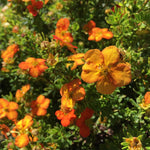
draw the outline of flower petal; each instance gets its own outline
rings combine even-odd
[[[113,81],[112,81],[114,85],[117,85],[115,86],[119,87],[129,84],[131,81],[131,70],[129,64],[122,63],[118,63],[116,67],[112,67],[111,69],[110,76],[112,77]]]
[[[6,112],[8,113],[6,114],[8,119],[11,120],[16,120],[18,115],[17,111],[8,111],[10,112]]]
[[[18,109],[18,104],[15,102],[9,102],[8,110],[11,111],[9,110],[14,110]]]
[[[150,92],[146,92],[145,97],[144,95],[145,104],[150,104]]]
[[[76,91],[75,89],[72,95],[72,99],[75,101],[79,101],[84,99],[85,95],[85,89],[82,87],[78,87],[77,89],[76,87]]]
[[[82,71],[81,76],[82,80],[88,83],[93,83],[97,81],[99,77],[100,73],[100,72],[97,67],[98,66],[90,64],[88,65],[89,64],[84,64],[82,68]]]
[[[102,51],[103,57],[104,55],[104,64],[107,66],[112,65],[119,61],[120,57],[120,54],[117,47],[115,46],[111,46],[104,48]]]
[[[38,77],[39,73],[39,71],[37,67],[33,67],[29,70],[29,74],[33,77]]]
[[[41,108],[46,109],[49,107],[50,101],[48,98],[45,98],[44,102],[40,105]]]
[[[96,49],[92,49],[88,51],[87,51],[84,56],[84,58],[86,62],[86,63],[91,64],[89,63],[99,64],[103,64],[104,60],[103,54],[102,54],[100,50]]]
[[[103,77],[102,79],[97,82],[96,87],[97,91],[102,94],[110,94],[115,90],[117,86],[113,85],[108,78],[109,77]]]

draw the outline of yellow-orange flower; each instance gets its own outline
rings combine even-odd
[[[15,52],[16,54],[18,50],[19,52],[19,48],[18,45],[14,44],[9,46],[8,46],[6,50],[4,51],[2,51],[1,57],[3,60],[3,62],[8,63],[8,64],[13,62],[13,58],[15,54]]]
[[[31,125],[32,127],[33,122],[32,117],[28,115],[25,116],[25,117],[16,123],[16,128],[18,131],[19,129],[21,133],[25,132],[26,128],[27,130]]]
[[[14,102],[8,102],[6,99],[0,98],[0,119],[5,118],[3,117],[7,117],[10,121],[11,120],[15,121],[17,118],[18,114],[16,110],[18,109],[18,104]]]
[[[29,143],[29,136],[28,138],[29,128],[32,126],[33,122],[32,117],[28,115],[25,116],[25,117],[17,122],[15,127],[13,128],[12,133],[13,137],[16,137],[15,141],[15,145],[19,147],[20,148],[27,146]],[[15,130],[15,134],[13,133]],[[18,134],[18,135],[16,134],[17,132]]]
[[[80,65],[84,64],[84,61],[82,60],[84,57],[84,53],[78,53],[70,56],[69,55],[67,60],[70,61],[74,61],[74,63],[72,67],[71,66],[71,70],[72,70],[76,69],[78,65]],[[66,64],[69,65],[71,64]]]
[[[144,97],[143,102],[140,104],[138,105],[142,106],[140,107],[146,110],[150,108],[150,92],[146,92],[145,96]]]
[[[83,100],[85,96],[85,92],[84,88],[80,86],[81,84],[81,83],[80,79],[74,79],[74,80],[68,83],[64,84],[60,90],[60,93],[62,97],[61,100],[61,110],[65,113],[66,113],[70,112],[73,108],[77,100],[78,101]]]
[[[139,138],[137,137],[130,137],[132,138],[127,138],[126,137],[125,142],[129,144],[128,149],[131,150],[141,150],[142,148],[142,144]]]
[[[113,34],[110,30],[109,32],[107,28],[101,28],[95,27],[93,28],[92,29],[90,35],[88,39],[89,40],[93,40],[97,42],[101,40],[103,39],[101,38],[110,39],[113,37]]]
[[[31,106],[32,110],[31,110],[33,115],[42,116],[46,115],[47,111],[48,106],[49,108],[50,101],[47,97],[46,99],[45,96],[41,95],[40,94],[36,100],[31,102]]]
[[[27,146],[29,143],[29,138],[27,134],[22,134],[18,136],[17,136],[15,140],[15,145],[19,147],[20,148]]]
[[[29,74],[33,77],[37,77],[41,75],[47,68],[48,70],[48,68],[45,64],[45,59],[36,58],[30,57],[28,58],[27,58],[25,62],[21,62],[19,65],[19,69],[20,68],[23,70],[29,70]]]
[[[15,96],[17,101],[18,101],[22,100],[20,99],[23,98],[23,97],[30,88],[30,85],[28,84],[24,86],[20,89],[22,90],[19,89],[16,91],[16,95]]]
[[[101,51],[97,49],[93,49],[86,52],[84,56],[85,62],[85,63],[82,68],[81,78],[86,82],[88,83],[92,83],[97,82],[96,85],[97,91],[102,94],[110,94],[118,87],[120,87],[129,84],[131,81],[131,68],[129,63],[123,63],[120,57],[120,53],[117,47],[113,46],[108,46],[110,47],[106,47],[101,53]]]

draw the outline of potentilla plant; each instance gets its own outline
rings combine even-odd
[[[90,149],[95,150],[99,149],[116,150],[124,149],[133,150],[139,150],[150,149],[149,140],[150,113],[149,109],[150,99],[150,67],[149,39],[150,27],[149,14],[150,2],[146,0],[141,1],[129,0],[119,1],[95,0],[78,0],[74,1],[68,0],[10,0],[6,1],[2,0],[0,7],[0,62],[1,66],[0,79],[1,88],[0,93],[0,149],[6,150],[7,149],[12,150],[27,149],[32,150],[39,149],[43,150],[47,149],[51,150]]]

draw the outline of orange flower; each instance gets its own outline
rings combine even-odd
[[[60,93],[62,97],[61,100],[61,110],[65,113],[70,112],[73,108],[77,100],[78,101],[83,100],[85,96],[85,91],[83,87],[80,87],[81,82],[80,79],[75,79],[69,83],[64,84],[60,90]]]
[[[22,97],[23,99],[23,97],[30,88],[30,85],[28,84],[24,86],[20,89],[22,90],[18,89],[16,92],[16,95],[15,95],[17,102],[21,100]]]
[[[12,63],[13,62],[13,58],[16,52],[20,50],[19,49],[18,45],[14,44],[9,46],[8,46],[6,50],[2,52],[1,57],[5,63]]]
[[[61,120],[61,122],[62,126],[66,127],[70,125],[71,121],[73,121],[76,117],[75,113],[74,115],[75,110],[73,108],[71,111],[65,114],[63,111],[59,110],[56,111],[55,114],[57,118],[57,119]]]
[[[138,105],[142,106],[140,107],[146,110],[150,108],[150,92],[146,92],[146,93],[143,100],[141,104]]]
[[[70,23],[70,21],[66,18],[62,18],[58,20],[56,25],[57,29],[61,32],[62,31],[67,31],[69,27]]]
[[[38,10],[42,8],[43,7],[43,3],[44,2],[40,1],[31,0],[31,2],[32,4],[27,6],[27,8],[29,11],[33,16],[37,16],[38,12]]]
[[[29,143],[29,138],[27,134],[22,134],[18,136],[17,136],[15,140],[15,145],[19,147],[20,148],[27,146]]]
[[[97,42],[101,40],[103,39],[101,38],[110,39],[113,37],[113,33],[107,30],[109,29],[105,28],[101,28],[103,29],[97,27],[93,27],[95,28],[92,28],[92,30],[88,39],[89,40],[93,40]]]
[[[80,65],[84,64],[84,61],[82,60],[84,57],[84,53],[79,53],[77,54],[76,54],[69,56],[67,60],[70,61],[74,61],[74,63],[72,67],[71,66],[71,70],[72,70],[76,69],[78,65]],[[70,65],[69,63],[68,65]]]
[[[15,121],[17,118],[18,114],[16,110],[17,108],[18,110],[18,104],[14,102],[8,102],[6,99],[0,98],[0,119],[4,118],[5,117],[6,117],[10,120]]]
[[[29,128],[32,126],[33,122],[32,117],[28,115],[27,114],[24,118],[17,122],[15,127],[13,128],[12,132],[13,137],[16,137],[15,141],[15,145],[21,148],[27,146],[29,142],[28,131],[29,133]],[[13,133],[15,131],[16,133]],[[16,134],[17,133],[18,133],[18,135]]]
[[[47,69],[49,68],[45,65],[45,60],[43,59],[30,57],[28,58],[27,58],[25,62],[21,62],[19,65],[19,69],[20,68],[23,70],[29,70],[29,74],[33,77],[37,77],[43,73],[41,72],[43,72]]]
[[[81,113],[81,116],[78,120],[77,118],[76,124],[80,129],[80,135],[83,137],[88,137],[90,134],[90,130],[86,123],[86,120],[90,119],[93,115],[94,111],[92,110],[93,109],[87,108]]]
[[[117,47],[113,46],[108,46],[110,47],[106,47],[101,53],[101,51],[97,49],[93,49],[86,52],[84,57],[85,61],[85,63],[82,68],[81,78],[86,82],[88,83],[92,83],[97,82],[96,85],[97,91],[102,94],[110,94],[118,87],[120,87],[129,84],[131,81],[131,69],[130,64],[121,62],[120,53]]]
[[[4,135],[6,139],[8,139],[7,135],[7,131],[8,133],[10,131],[9,127],[4,124],[0,124],[1,135],[2,133]]]
[[[50,100],[49,99],[44,97],[43,95],[39,95],[37,99],[37,100],[31,102],[32,114],[39,116],[43,116],[46,115],[47,111],[48,106],[49,108]]]
[[[92,28],[96,27],[96,23],[92,20],[91,19],[88,23],[83,26],[83,31],[84,29],[87,33],[88,31],[89,36],[91,34]]]

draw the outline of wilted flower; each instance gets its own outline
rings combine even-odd
[[[93,110],[87,107],[81,114],[81,117],[77,119],[76,124],[80,129],[80,135],[83,137],[88,137],[90,134],[90,130],[86,122],[86,121],[92,117],[94,112]]]
[[[7,132],[11,131],[10,130],[8,126],[4,124],[0,124],[0,128],[1,134],[3,134],[4,135],[6,139],[8,139]]]
[[[96,23],[92,20],[91,19],[88,23],[83,26],[83,31],[84,29],[87,33],[88,31],[89,36],[91,34],[92,28],[96,27]]]
[[[131,150],[142,150],[142,144],[139,138],[137,137],[130,137],[132,138],[127,138],[126,137],[125,142],[129,144],[128,149]]]

